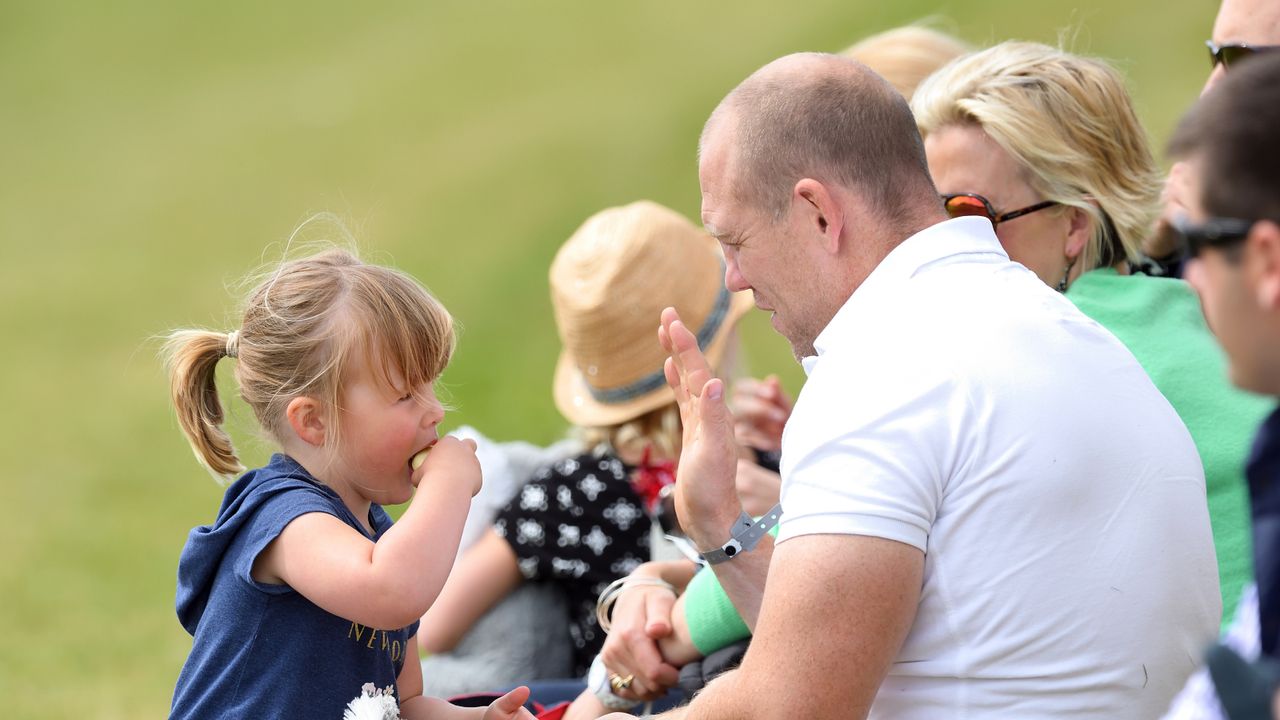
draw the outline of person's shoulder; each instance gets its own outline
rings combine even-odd
[[[861,393],[891,392],[951,373],[956,355],[968,351],[964,343],[955,341],[951,333],[955,325],[927,313],[902,313],[891,322],[876,322],[865,325],[856,332],[845,332],[830,342],[812,365],[804,389],[815,388],[809,395],[828,397],[828,393],[856,392]]]
[[[300,466],[288,467],[278,467],[270,465],[259,471],[253,482],[245,488],[246,493],[267,498],[287,497],[292,498],[313,497],[322,498],[328,501],[341,501],[336,493],[304,470]]]
[[[1079,278],[1066,295],[1081,312],[1113,333],[1146,365],[1153,363],[1181,366],[1196,365],[1201,357],[1217,373],[1222,363],[1217,344],[1205,322],[1198,295],[1186,282],[1179,279],[1136,275],[1120,275],[1113,272],[1094,271]]]
[[[222,514],[237,514],[273,524],[309,512],[323,512],[342,517],[345,506],[337,493],[313,477],[297,463],[277,454],[268,465],[243,476],[228,490]]]

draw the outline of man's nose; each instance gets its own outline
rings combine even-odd
[[[726,266],[724,280],[725,285],[727,289],[733,292],[737,292],[750,289],[750,285],[746,281],[741,272],[735,260],[730,257],[726,257]]]

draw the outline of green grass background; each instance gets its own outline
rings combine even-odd
[[[0,2],[0,309],[4,338],[0,361],[0,648],[0,692],[10,718],[162,717],[189,644],[172,611],[176,559],[189,527],[211,520],[222,492],[196,465],[172,418],[153,336],[177,326],[232,327],[230,286],[264,260],[276,258],[293,229],[316,210],[344,217],[369,256],[412,271],[435,291],[464,325],[459,351],[445,378],[455,410],[446,424],[473,423],[495,438],[551,441],[565,429],[550,401],[549,386],[557,345],[546,292],[546,269],[557,247],[588,214],[607,206],[649,197],[696,218],[699,205],[693,147],[703,120],[722,95],[761,63],[794,50],[838,50],[866,34],[931,15],[972,43],[1018,38],[1056,43],[1065,32],[1073,48],[1111,58],[1125,71],[1153,138],[1161,143],[1208,73],[1204,49],[1216,4],[1151,0],[904,2],[487,2],[377,2],[74,3]],[[784,345],[757,316],[745,328],[751,371],[781,370],[793,391],[801,379]],[[232,424],[251,463],[267,452],[253,441],[249,411],[237,404]]]

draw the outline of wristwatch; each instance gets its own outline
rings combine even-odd
[[[601,656],[597,655],[591,665],[587,677],[587,688],[608,708],[612,710],[623,710],[630,709],[640,702],[620,697],[614,694],[610,684],[609,670],[605,666]]]
[[[752,550],[769,530],[778,524],[782,513],[781,504],[776,504],[758,520],[753,520],[744,510],[731,528],[729,540],[718,548],[700,552],[700,558],[710,566],[725,562],[744,552]]]

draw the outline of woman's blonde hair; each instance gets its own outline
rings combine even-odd
[[[1024,167],[1031,184],[1045,199],[1083,210],[1092,218],[1092,237],[1078,260],[1087,270],[1140,256],[1140,243],[1157,215],[1161,177],[1121,76],[1107,63],[1036,43],[1006,42],[956,60],[927,79],[917,91],[911,103],[922,137],[951,125],[977,125]]]
[[[951,61],[971,51],[966,43],[941,31],[925,26],[910,25],[891,29],[868,37],[845,50],[841,54],[864,64],[883,77],[901,94],[909,100],[924,79]]]
[[[589,447],[608,446],[615,454],[625,457],[641,455],[645,450],[652,450],[654,458],[678,458],[681,449],[682,429],[678,406],[675,401],[631,419],[611,426],[584,427],[579,430],[583,442]]]
[[[445,308],[419,283],[401,271],[363,263],[349,251],[334,248],[305,258],[283,262],[252,290],[246,302],[240,328],[230,333],[205,330],[176,330],[169,335],[163,351],[169,373],[172,399],[182,429],[200,462],[216,475],[228,479],[244,469],[223,426],[224,411],[215,382],[216,364],[224,357],[236,357],[235,377],[244,400],[252,408],[261,427],[278,442],[283,436],[286,408],[291,400],[302,395],[320,400],[329,430],[325,445],[336,448],[341,384],[353,359],[362,359],[376,381],[396,392],[409,392],[435,381],[446,367],[454,348],[453,322]]]

